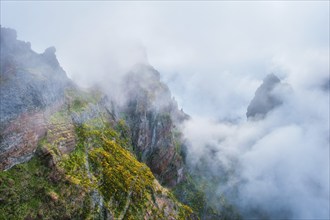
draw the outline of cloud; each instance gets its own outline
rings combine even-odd
[[[253,120],[237,123],[227,123],[212,121],[206,118],[193,119],[185,124],[184,132],[189,144],[188,162],[194,166],[202,158],[209,163],[209,174],[202,175],[216,176],[229,173],[227,180],[218,182],[218,192],[227,196],[231,202],[237,205],[246,218],[252,217],[259,218],[267,216],[271,218],[318,219],[326,219],[329,215],[329,104],[329,94],[320,87],[316,90],[308,87],[285,94],[284,103],[273,110],[262,120]],[[238,194],[231,194],[236,189]],[[212,151],[209,151],[209,146],[212,146]]]
[[[184,125],[185,136],[190,142],[190,162],[194,162],[203,155],[207,156],[212,152],[210,168],[210,175],[220,175],[228,170],[236,170],[227,182],[219,183],[218,192],[230,194],[235,186],[239,193],[230,199],[246,213],[252,215],[251,211],[255,206],[272,216],[278,216],[280,211],[286,210],[285,215],[301,218],[329,217],[329,90],[322,89],[329,80],[329,1],[319,1],[229,2],[223,1],[197,2],[62,2],[17,2],[1,1],[1,25],[17,29],[19,39],[29,40],[37,51],[42,52],[46,48],[53,45],[57,48],[57,56],[67,73],[78,83],[85,86],[101,83],[113,96],[120,96],[118,89],[122,75],[137,62],[146,60],[160,72],[163,81],[167,82],[178,103],[193,118]],[[263,78],[272,71],[285,83],[291,84],[292,93],[277,91],[284,100],[284,104],[270,112],[265,119],[257,121],[246,121],[245,115],[247,108]]]

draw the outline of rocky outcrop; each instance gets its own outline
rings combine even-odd
[[[55,53],[55,48],[49,48],[42,54],[38,54],[31,50],[30,44],[16,39],[16,33],[13,29],[1,28],[1,49],[0,96],[1,103],[0,116],[1,124],[5,124],[12,119],[24,112],[28,112],[32,110],[41,110],[64,98],[64,89],[72,85],[71,81],[67,78],[66,74],[57,61]]]
[[[266,77],[263,81],[262,85],[256,90],[254,98],[252,100],[249,105],[247,109],[247,113],[246,114],[247,118],[262,118],[270,111],[282,104],[282,99],[275,94],[274,93],[274,89],[281,84],[281,82],[279,78],[273,74],[270,74],[266,76]]]
[[[38,54],[31,50],[30,43],[19,41],[14,30],[6,28],[1,28],[1,53],[0,98],[1,102],[0,117],[1,124],[0,131],[1,138],[0,155],[1,162],[0,169],[7,169],[16,164],[28,160],[33,154],[37,146],[38,141],[44,136],[46,131],[54,133],[50,142],[58,141],[59,148],[66,152],[70,152],[74,147],[73,123],[80,124],[91,118],[95,118],[99,113],[98,105],[87,104],[90,110],[79,114],[72,111],[70,117],[71,125],[49,123],[49,112],[56,112],[63,105],[65,98],[65,89],[74,87],[56,58],[54,47],[47,48],[44,53]],[[146,163],[161,182],[173,186],[184,178],[183,161],[181,154],[181,143],[176,126],[188,116],[178,109],[177,103],[172,97],[168,87],[160,81],[160,75],[155,69],[148,65],[141,64],[135,66],[132,71],[128,73],[124,81],[126,104],[120,111],[124,112],[125,117],[131,130],[132,142],[135,152],[141,161]],[[106,108],[111,120],[119,119],[111,106],[116,106],[107,100],[102,103]]]
[[[27,112],[23,113],[16,118],[10,121],[1,131],[1,137],[0,141],[1,145],[0,152],[0,170],[8,169],[13,166],[20,163],[24,162],[28,160],[32,157],[35,152],[37,147],[40,140],[46,133],[48,129],[48,125],[47,120],[51,114],[58,110],[62,103],[58,103],[44,111],[35,111]]]
[[[28,160],[33,154],[37,146],[38,141],[43,137],[46,131],[47,118],[51,112],[57,111],[64,101],[65,89],[73,86],[72,82],[67,78],[66,74],[57,61],[55,53],[55,48],[49,48],[42,54],[38,54],[31,50],[30,43],[17,40],[16,31],[8,28],[1,28],[1,61],[0,84],[0,170],[9,168],[14,165]]]
[[[158,180],[168,186],[173,186],[182,181],[185,175],[182,155],[180,133],[176,126],[189,116],[180,111],[167,86],[161,82],[159,73],[148,65],[138,65],[125,78],[125,94],[128,102],[123,106],[109,99],[99,90],[83,90],[74,85],[67,77],[56,58],[55,48],[51,47],[41,54],[32,51],[29,43],[18,41],[14,30],[1,27],[1,53],[0,98],[1,102],[0,117],[0,219],[199,219],[189,207],[180,203],[169,190],[162,187]]]
[[[10,125],[6,127],[6,129],[2,131],[1,147],[0,152],[0,168],[1,170],[10,168],[14,165],[25,161],[31,158],[35,150],[40,137],[44,135],[46,131],[45,125],[45,121],[42,113],[38,112],[34,113],[24,113],[10,123]]]
[[[183,160],[181,155],[181,145],[182,141],[177,134],[180,132],[176,129],[177,124],[188,118],[186,114],[178,109],[177,103],[172,97],[168,87],[160,81],[160,75],[152,66],[140,64],[135,67],[126,77],[124,86],[127,98],[127,102],[123,110],[128,123],[131,129],[133,147],[140,160],[144,162],[149,166],[160,182],[170,186],[174,186],[184,178],[183,165]]]

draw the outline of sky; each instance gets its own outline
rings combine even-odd
[[[93,1],[46,1],[1,1],[1,25],[18,30],[18,38],[32,43],[32,48],[38,52],[42,52],[49,46],[56,46],[58,59],[68,74],[77,82],[83,85],[87,85],[95,80],[89,77],[93,75],[104,76],[126,71],[139,59],[141,47],[145,50],[150,64],[160,71],[164,80],[169,84],[180,105],[191,114],[216,115],[220,120],[226,117],[243,118],[248,103],[252,98],[255,90],[267,74],[274,71],[279,77],[287,79],[288,71],[303,69],[300,74],[307,79],[313,74],[306,73],[306,60],[313,59],[323,63],[311,68],[321,68],[316,74],[327,75],[328,67],[326,61],[329,56],[329,1],[323,1],[278,1],[270,2],[242,1],[178,2],[168,1],[152,2],[127,1],[121,2]],[[193,104],[197,100],[202,104],[198,107]],[[228,105],[228,111],[223,106]]]
[[[153,1],[67,1],[1,1],[1,26],[17,29],[19,39],[31,42],[33,50],[42,53],[47,47],[56,46],[58,59],[69,76],[80,85],[87,86],[102,82],[111,89],[111,82],[115,82],[137,62],[147,62],[161,73],[162,80],[168,84],[180,107],[193,118],[182,126],[185,136],[190,142],[190,159],[195,162],[203,155],[208,156],[205,146],[212,145],[219,153],[216,158],[220,164],[227,164],[220,169],[231,169],[231,161],[238,160],[243,169],[239,171],[239,177],[232,177],[232,183],[219,183],[219,193],[223,193],[234,182],[245,184],[236,184],[240,192],[237,199],[242,207],[252,203],[273,216],[284,208],[288,208],[293,217],[300,219],[327,218],[329,213],[329,90],[324,89],[329,83],[329,1]],[[271,73],[277,75],[283,83],[290,85],[293,92],[281,94],[284,104],[259,121],[248,121],[245,116],[247,107],[265,76]],[[215,175],[220,167],[209,171]]]

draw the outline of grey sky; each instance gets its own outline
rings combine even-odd
[[[306,67],[306,59],[325,60],[329,57],[329,1],[307,1],[241,2],[237,1],[201,2],[197,1],[185,2],[162,1],[158,2],[133,2],[51,1],[44,2],[38,1],[25,2],[21,1],[13,2],[1,1],[1,25],[14,28],[18,31],[19,38],[31,42],[33,49],[41,53],[47,46],[56,46],[59,60],[69,75],[78,82],[83,83],[92,82],[96,75],[104,76],[127,68],[138,59],[133,45],[142,45],[146,50],[150,64],[161,72],[165,80],[169,83],[181,106],[192,114],[211,114],[221,118],[231,114],[233,118],[243,116],[248,102],[264,76],[273,71],[281,77],[294,81],[289,75],[288,68],[297,68],[296,63],[302,64],[300,68],[307,69],[312,65]],[[323,62],[319,67],[325,75],[328,70],[327,62]],[[202,104],[199,109],[192,105],[192,97]],[[226,104],[231,111],[224,110],[218,114],[218,108]],[[310,69],[309,75],[315,74],[314,69]],[[182,85],[190,81],[190,86]],[[231,112],[234,108],[238,112]],[[209,94],[206,99],[204,94]]]

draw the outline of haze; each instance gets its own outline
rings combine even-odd
[[[241,168],[226,182],[219,183],[217,194],[230,195],[230,187],[238,188],[238,194],[231,199],[246,215],[254,217],[247,209],[257,207],[271,217],[303,219],[329,219],[329,25],[329,1],[235,1],[203,2],[195,1],[123,2],[85,1],[23,2],[1,1],[1,26],[17,29],[18,38],[32,43],[34,51],[43,52],[48,46],[56,46],[59,62],[74,81],[83,86],[89,86],[99,83],[110,90],[125,72],[138,62],[147,62],[160,72],[163,81],[167,83],[176,99],[185,112],[191,115],[192,119],[182,126],[185,136],[190,144],[189,163],[193,164],[203,156],[211,158],[206,146],[212,146],[217,152],[212,158],[209,172],[213,175],[218,175],[220,169],[232,170],[236,160]],[[284,99],[283,105],[270,112],[263,120],[247,121],[245,114],[248,106],[264,77],[272,72],[291,88],[292,92],[277,94]]]

